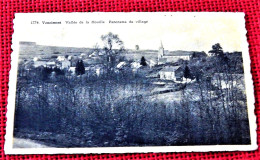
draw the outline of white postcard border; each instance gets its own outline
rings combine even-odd
[[[5,154],[61,154],[92,153],[137,153],[160,152],[197,152],[220,151],[249,151],[258,149],[257,143],[256,126],[256,117],[254,111],[255,108],[254,103],[255,103],[253,82],[251,73],[250,60],[247,38],[246,39],[245,19],[244,22],[244,29],[242,34],[244,34],[242,43],[243,45],[242,50],[244,70],[246,91],[247,102],[250,131],[251,145],[207,145],[185,146],[157,146],[153,147],[149,146],[141,147],[112,147],[70,148],[12,148],[13,140],[14,117],[15,107],[15,99],[17,76],[19,53],[19,39],[16,33],[16,29],[19,28],[18,24],[16,23],[16,19],[14,19],[14,32],[12,42],[12,46],[13,52],[11,55],[11,68],[10,72],[8,97],[7,114],[7,122],[5,140],[5,147],[4,145]],[[200,12],[202,13],[194,12],[185,13],[181,12],[158,12],[152,14],[159,14],[163,15],[168,14],[192,14],[190,15],[211,14],[213,15],[218,14],[234,14],[244,20],[245,15],[244,13],[208,12]],[[22,18],[26,14],[46,14],[46,16],[50,16],[53,14],[79,14],[77,15],[86,14],[105,14],[103,13],[97,12],[95,13],[16,13],[15,16],[17,18]],[[120,14],[150,14],[148,13],[139,13],[135,12],[129,13],[114,13],[108,12],[107,15]]]

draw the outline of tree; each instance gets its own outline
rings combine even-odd
[[[123,41],[118,37],[119,36],[110,32],[106,35],[102,35],[101,38],[102,42],[103,40],[104,46],[105,54],[109,57],[123,52],[124,50],[124,46]],[[107,60],[110,61],[110,59]]]
[[[217,72],[221,73],[225,72],[230,69],[229,64],[229,58],[227,57],[227,53],[225,53],[219,43],[216,44],[212,46],[212,50],[211,50],[208,52],[212,54],[212,55],[211,59],[215,62],[212,63],[212,65],[215,65],[210,67],[214,68],[215,72]]]
[[[223,49],[222,48],[220,44],[218,43],[217,43],[212,46],[212,50],[209,51],[209,53],[210,53],[214,56],[223,57],[224,55]]]
[[[112,70],[113,71],[116,64],[116,56],[124,52],[125,52],[123,41],[118,37],[119,36],[110,32],[108,34],[104,35],[101,36],[101,40],[103,41],[104,46],[103,48],[104,52],[103,59],[103,63],[106,69],[107,75],[111,75]]]
[[[42,70],[42,77],[41,75],[42,79],[43,80],[47,80],[52,72],[54,70],[51,68],[47,67],[43,67]]]
[[[85,69],[84,64],[82,60],[78,61],[77,60],[75,71],[76,75],[80,75],[85,74]]]
[[[100,51],[101,50],[97,42],[93,47],[92,52],[93,53],[94,53],[98,54]]]
[[[135,45],[135,49],[138,51],[140,49],[139,45]]]
[[[56,74],[57,75],[64,75],[65,74],[64,71],[59,68],[55,67],[53,70]]]
[[[146,59],[145,61],[144,55],[141,59],[140,65],[145,66],[147,66]]]
[[[188,66],[186,66],[184,70],[184,78],[188,79],[186,78],[192,78],[192,76],[190,70]]]

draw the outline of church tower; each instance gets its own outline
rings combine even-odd
[[[158,54],[158,62],[159,64],[159,60],[164,56],[164,50],[163,45],[161,40],[161,46],[159,47]]]

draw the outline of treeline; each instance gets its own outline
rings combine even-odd
[[[224,141],[229,141],[230,144],[248,143],[250,142],[247,103],[245,92],[245,84],[243,72],[242,53],[230,53],[224,52],[222,48],[219,44],[215,44],[209,52],[212,56],[200,59],[194,59],[182,64],[188,68],[189,68],[188,75],[196,80],[196,82],[187,86],[184,90],[182,104],[188,110],[187,114],[197,113],[198,119],[193,119],[188,116],[186,124],[191,126],[196,120],[198,125],[196,129],[207,126],[206,129],[200,129],[199,135],[201,132],[210,133],[207,137],[211,142],[218,143]],[[191,109],[195,109],[197,111],[191,111]]]

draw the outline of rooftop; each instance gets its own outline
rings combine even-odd
[[[193,53],[193,51],[186,51],[179,50],[175,51],[166,51],[164,52],[164,56],[191,56]]]
[[[176,70],[180,68],[180,66],[170,66],[166,67],[159,71],[162,72],[175,72]]]

